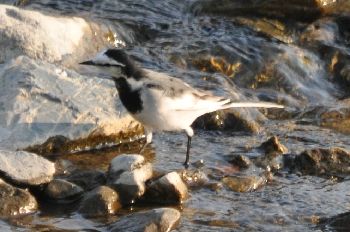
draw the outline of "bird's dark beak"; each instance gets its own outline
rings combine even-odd
[[[90,60],[89,60],[87,61],[85,61],[78,64],[82,65],[95,65],[95,63]]]

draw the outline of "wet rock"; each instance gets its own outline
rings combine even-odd
[[[333,107],[328,107],[322,111],[318,112],[316,117],[320,119],[319,120],[318,124],[321,126],[333,129],[342,133],[349,134],[350,134],[350,98],[342,101],[337,102],[337,106]]]
[[[85,216],[100,216],[117,213],[116,212],[121,208],[121,203],[120,205],[118,193],[109,187],[105,186],[100,186],[85,195],[81,203],[81,205],[79,209],[79,212]]]
[[[253,191],[266,184],[268,180],[268,179],[272,177],[268,174],[267,174],[263,176],[236,176],[224,177],[222,180],[225,186],[226,186],[233,191],[238,192],[248,192]]]
[[[36,199],[26,190],[14,187],[8,184],[1,179],[0,180],[0,217],[7,217],[25,214],[31,213],[36,211],[38,206]]]
[[[55,172],[55,165],[51,162],[42,157],[35,154],[23,151],[10,151],[0,150],[0,170],[3,175],[15,182],[19,184],[32,185],[38,185],[50,182],[52,179]]]
[[[193,126],[195,128],[200,128],[208,130],[223,130],[238,131],[242,131],[250,133],[256,133],[260,131],[260,127],[258,123],[254,120],[252,118],[248,113],[243,111],[229,110],[222,110],[211,113],[206,114],[199,117],[194,121]]]
[[[141,232],[166,232],[171,230],[175,228],[179,220],[181,215],[179,211],[175,209],[169,208],[160,208],[156,209],[148,210],[147,211],[135,213],[121,218],[110,226],[109,231],[114,232],[134,231]]]
[[[56,170],[55,175],[58,176],[64,176],[69,174],[76,170],[76,168],[74,164],[71,161],[63,159],[60,159],[55,161],[55,168]]]
[[[106,183],[106,179],[107,179],[106,175],[103,171],[97,170],[76,170],[76,171],[72,173],[68,176],[66,177],[68,181],[72,182],[80,186],[85,190],[90,190],[95,188]]]
[[[265,169],[269,171],[271,170],[274,171],[278,170],[282,168],[284,163],[283,158],[281,155],[286,153],[288,150],[284,145],[280,143],[279,139],[275,136],[270,137],[267,141],[262,143],[258,149],[263,152],[265,153],[254,160],[255,165],[256,165]]]
[[[289,151],[288,150],[283,144],[281,144],[277,136],[273,136],[266,141],[261,144],[259,148],[260,149],[266,154],[276,153],[279,154],[283,154]]]
[[[209,179],[206,174],[202,171],[197,169],[193,170],[190,170],[186,169],[188,170],[183,170],[180,174],[182,179],[188,187],[193,188],[201,187],[202,186],[206,185],[209,181]]]
[[[45,188],[44,193],[49,199],[62,202],[69,202],[77,200],[82,194],[83,193],[83,189],[79,186],[73,183],[60,179],[53,179]]]
[[[318,19],[321,15],[326,13],[330,14],[336,12],[340,13],[349,10],[349,6],[344,9],[346,5],[346,0],[337,1],[329,0],[312,0],[308,1],[298,0],[293,1],[285,0],[281,1],[271,0],[245,1],[246,0],[231,1],[223,0],[219,1],[211,0],[202,0],[196,2],[192,7],[192,11],[199,13],[207,13],[231,16],[233,17],[242,16],[256,16],[275,19],[279,19],[285,21],[294,21],[310,22]]]
[[[108,183],[118,192],[121,199],[124,204],[128,204],[132,202],[137,198],[143,195],[145,191],[145,182],[151,178],[153,173],[151,164],[145,160],[144,156],[133,154],[135,155],[128,155],[124,154],[116,157],[112,160],[109,168],[108,175]]]
[[[232,155],[227,158],[230,163],[234,165],[239,167],[241,169],[246,169],[250,167],[252,163],[250,159],[246,156],[240,154],[238,155]]]
[[[145,194],[142,198],[142,201],[147,203],[166,204],[181,204],[188,196],[188,191],[187,187],[177,172],[171,172],[154,181],[147,185]]]
[[[0,50],[2,51],[0,55],[0,63],[20,55],[26,55],[32,58],[46,60],[50,62],[55,62],[69,59],[73,55],[79,60],[88,54],[93,54],[107,45],[107,41],[103,36],[103,31],[108,30],[86,21],[85,19],[76,17],[65,17],[51,16],[30,10],[26,10],[8,5],[0,5],[0,16],[1,20],[0,31]],[[92,43],[97,46],[91,46]]]
[[[86,75],[81,75],[75,72],[44,61],[34,60],[22,55],[0,66],[0,78],[1,82],[0,89],[0,147],[12,150],[44,143],[49,137],[57,136],[46,143],[46,147],[36,152],[49,151],[54,152],[67,150],[63,144],[67,139],[85,138],[94,135],[112,136],[119,132],[130,131],[138,125],[130,116],[120,114],[122,109],[121,102],[115,97],[116,92],[112,82]],[[89,149],[88,144],[84,144],[81,149]]]
[[[296,167],[295,168],[301,171],[305,174],[317,175],[348,174],[350,173],[350,153],[340,148],[336,148],[324,149],[319,148],[317,149],[307,150],[296,156],[294,163]]]
[[[321,221],[320,223],[323,229],[324,227],[325,231],[331,231],[344,232],[349,231],[350,225],[350,212],[346,212],[332,217],[331,218],[327,218],[321,219]]]
[[[320,43],[326,45],[332,45],[338,38],[339,40],[339,29],[337,23],[330,19],[320,19],[313,23],[308,26],[304,31],[300,37],[300,38],[303,43],[307,43],[313,46],[313,44],[319,45]]]

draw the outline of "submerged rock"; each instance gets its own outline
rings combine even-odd
[[[267,173],[266,176],[235,176],[223,177],[222,181],[226,187],[227,186],[230,189],[236,192],[248,192],[253,191],[266,184],[269,178],[270,178]]]
[[[100,186],[85,195],[81,203],[81,205],[79,209],[79,212],[85,216],[100,216],[117,213],[116,212],[121,208],[121,203],[119,202],[119,198],[118,193],[109,187],[105,186]]]
[[[103,171],[97,170],[76,170],[76,171],[72,173],[68,176],[66,177],[68,181],[72,182],[80,186],[85,190],[90,190],[95,188],[106,183],[107,178],[105,173]]]
[[[23,151],[10,151],[0,150],[0,170],[1,174],[6,176],[6,177],[19,184],[30,185],[38,185],[50,182],[52,179],[55,172],[55,165],[51,162],[42,157],[35,154]]]
[[[249,157],[242,155],[238,154],[240,155],[231,155],[228,157],[227,158],[229,163],[233,164],[233,165],[237,166],[241,169],[245,169],[249,168],[252,164],[251,159],[250,161]]]
[[[152,178],[153,172],[151,163],[147,162],[143,156],[134,154],[130,155],[122,154],[124,155],[119,155],[112,160],[109,168],[108,175],[108,183],[119,193],[123,203],[125,204],[129,204],[141,196],[145,193],[145,182]]]
[[[153,181],[147,185],[146,191],[143,197],[142,196],[142,201],[147,203],[166,204],[181,204],[188,196],[188,191],[187,187],[177,172],[171,172]]]
[[[36,211],[38,206],[36,199],[26,190],[14,187],[8,184],[1,179],[0,180],[0,217],[7,217],[25,214],[31,213]]]
[[[166,232],[174,229],[177,224],[179,220],[181,215],[179,211],[175,209],[169,208],[160,208],[156,209],[148,210],[147,211],[135,213],[121,218],[110,226],[109,231],[114,232],[134,231],[141,232]]]
[[[295,168],[301,171],[305,174],[327,175],[338,174],[338,175],[345,174],[350,174],[350,153],[340,148],[336,148],[324,149],[319,148],[317,149],[313,149],[304,151],[299,155],[295,157],[295,163],[294,161]]]
[[[83,193],[83,189],[79,186],[73,183],[60,179],[55,179],[49,183],[46,187],[44,191],[45,195],[52,200],[64,202],[69,202],[77,200],[82,194]]]

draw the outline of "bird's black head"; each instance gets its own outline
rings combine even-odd
[[[144,75],[142,69],[138,67],[130,57],[124,50],[120,49],[107,49],[107,50],[101,53],[100,53],[94,58],[90,60],[81,63],[79,64],[88,65],[92,65],[106,67],[110,68],[117,67],[121,69],[122,75],[124,75],[129,78],[133,78],[137,80],[141,79]]]

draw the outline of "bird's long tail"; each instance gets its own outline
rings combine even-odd
[[[251,107],[258,108],[284,108],[284,106],[283,105],[267,102],[235,102],[229,101],[221,106],[221,109],[234,108],[253,108]]]

